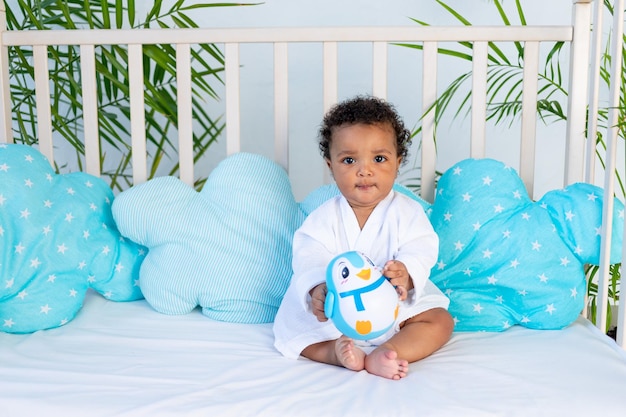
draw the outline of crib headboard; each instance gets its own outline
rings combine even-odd
[[[594,84],[587,81],[597,68],[589,63],[590,53],[597,50],[590,29],[594,4],[593,0],[573,0],[572,25],[554,26],[492,26],[321,27],[255,28],[34,31],[6,31],[4,3],[0,4],[0,23],[2,30],[0,41],[0,141],[13,142],[12,100],[9,87],[11,75],[8,59],[8,46],[27,46],[33,48],[34,74],[37,102],[38,148],[51,162],[55,160],[55,144],[50,112],[51,104],[48,73],[48,45],[78,45],[80,49],[83,112],[85,123],[85,171],[98,176],[101,172],[96,99],[97,90],[94,51],[98,45],[127,44],[130,88],[133,184],[138,184],[148,180],[142,46],[148,44],[170,44],[175,46],[178,93],[178,137],[173,139],[178,145],[179,177],[186,183],[193,184],[195,180],[193,147],[191,101],[191,45],[210,43],[221,47],[225,58],[224,84],[225,154],[232,154],[242,150],[241,83],[240,50],[251,44],[267,44],[273,61],[273,104],[257,109],[273,119],[273,159],[292,172],[294,164],[290,147],[301,138],[290,136],[290,110],[299,99],[290,92],[290,47],[296,44],[318,44],[323,57],[322,80],[317,89],[322,94],[320,115],[340,98],[339,63],[343,44],[363,44],[371,48],[371,94],[384,98],[388,97],[388,81],[401,69],[389,64],[389,51],[400,43],[420,45],[421,65],[419,88],[413,94],[420,95],[421,133],[416,139],[419,144],[422,198],[433,201],[438,170],[445,168],[438,165],[434,111],[426,112],[438,97],[437,85],[441,72],[438,49],[447,42],[472,42],[472,84],[470,131],[464,140],[469,143],[469,157],[481,158],[487,155],[488,138],[486,116],[488,95],[487,84],[488,54],[491,42],[519,42],[524,45],[523,92],[520,130],[518,170],[531,196],[534,195],[535,179],[538,82],[541,44],[561,41],[569,45],[567,124],[564,155],[552,155],[563,160],[563,185],[585,180],[594,181],[595,140],[589,145],[586,137],[595,138],[595,125],[587,132],[587,110],[594,111],[598,99]],[[598,327],[605,327],[604,309],[599,307]],[[618,327],[619,342],[624,344],[623,326]],[[612,193],[611,179],[604,182],[607,192]],[[605,277],[608,272],[608,259],[601,268]],[[603,225],[605,236],[611,225]],[[623,321],[625,315],[623,307],[620,316]],[[614,163],[606,168],[611,173]]]

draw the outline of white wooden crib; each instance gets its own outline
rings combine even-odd
[[[626,411],[626,340],[624,333],[626,310],[621,303],[617,316],[617,343],[605,335],[609,264],[607,250],[612,224],[604,221],[597,327],[582,315],[573,324],[562,330],[532,330],[517,326],[503,332],[455,333],[451,341],[433,356],[412,365],[410,375],[401,381],[390,381],[302,359],[294,362],[283,358],[273,347],[271,324],[242,324],[211,320],[196,311],[185,315],[165,315],[155,312],[146,301],[114,302],[90,291],[77,317],[62,327],[25,334],[0,333],[0,415],[10,417],[38,415],[63,416],[303,415],[536,416],[623,416]],[[80,45],[85,126],[85,172],[98,177],[101,173],[97,118],[94,49],[97,45],[127,44],[131,92],[132,173],[135,186],[148,181],[142,74],[142,44],[173,44],[177,49],[178,94],[180,179],[191,186],[198,175],[193,161],[190,71],[190,44],[213,43],[223,48],[226,64],[223,96],[226,127],[223,149],[216,145],[217,160],[246,150],[242,143],[242,99],[240,50],[250,44],[269,44],[273,62],[273,104],[257,109],[273,120],[272,158],[291,173],[292,184],[299,184],[297,176],[307,176],[302,166],[310,166],[317,186],[326,182],[321,159],[317,154],[300,157],[289,150],[303,137],[290,137],[290,111],[299,99],[290,92],[290,52],[293,44],[319,44],[323,79],[318,88],[323,106],[310,110],[320,115],[341,98],[339,59],[343,44],[371,44],[371,90],[362,92],[388,97],[388,80],[403,69],[388,64],[390,51],[401,43],[420,44],[421,79],[417,90],[424,115],[415,151],[420,157],[421,198],[433,202],[438,171],[448,170],[444,133],[440,133],[435,147],[435,113],[426,111],[438,96],[438,47],[448,42],[473,41],[471,130],[462,140],[470,152],[462,157],[489,157],[489,129],[486,122],[488,42],[523,42],[525,50],[523,110],[519,130],[518,171],[531,197],[539,198],[536,183],[542,181],[538,162],[564,167],[559,187],[583,181],[603,186],[608,197],[614,194],[614,176],[599,177],[597,173],[614,172],[617,166],[617,128],[607,129],[606,169],[595,166],[595,135],[594,114],[602,97],[598,90],[596,56],[601,45],[588,28],[598,24],[598,5],[590,0],[573,0],[571,26],[360,27],[102,30],[0,32],[0,142],[21,142],[14,136],[7,46],[32,46],[35,65],[39,150],[52,164],[58,155],[50,118],[50,94],[47,75],[47,45]],[[565,152],[538,159],[536,102],[541,45],[561,41],[569,45],[569,93]],[[619,81],[622,39],[616,36],[612,77]],[[613,27],[617,34],[622,32],[623,14],[617,12]],[[608,101],[617,104],[618,88],[609,92]],[[609,111],[609,126],[617,123],[617,111]],[[316,125],[305,139],[314,143]],[[4,5],[0,5],[0,23],[4,22]],[[624,9],[622,2],[616,2],[615,11]],[[606,202],[605,214],[614,208]]]

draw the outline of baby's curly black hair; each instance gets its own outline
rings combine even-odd
[[[357,96],[341,102],[332,107],[326,114],[323,119],[319,132],[319,148],[322,155],[325,159],[330,159],[330,153],[329,151],[332,140],[332,135],[335,128],[345,125],[362,124],[387,124],[393,129],[396,139],[397,156],[402,157],[402,163],[404,163],[408,154],[408,149],[412,141],[410,131],[405,127],[404,123],[396,111],[393,105],[382,99],[371,96]]]

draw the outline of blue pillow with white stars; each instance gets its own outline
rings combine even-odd
[[[292,276],[291,251],[293,235],[304,219],[304,214],[295,200],[287,173],[275,162],[260,155],[242,152],[230,156],[222,161],[210,174],[202,190],[198,192],[175,177],[158,177],[124,191],[118,195],[111,208],[121,234],[150,249],[139,272],[140,285],[147,302],[158,312],[172,315],[189,313],[198,306],[208,318],[229,322],[258,323],[272,322]]]
[[[86,173],[56,174],[45,157],[33,147],[17,144],[0,144],[0,330],[9,333],[27,333],[61,326],[72,320],[82,307],[86,292],[90,287],[112,301],[128,301],[143,298],[135,277],[145,249],[132,242],[123,240],[118,232],[110,211],[113,194],[105,182]]]
[[[564,189],[547,192],[538,202],[533,202],[527,194],[523,183],[513,168],[491,159],[467,159],[453,166],[440,179],[430,218],[440,240],[440,257],[431,272],[431,279],[450,299],[449,310],[456,322],[455,331],[502,331],[516,324],[535,329],[559,329],[567,326],[577,318],[585,306],[586,282],[583,264],[598,264],[600,255],[600,236],[603,199],[603,190],[593,185],[578,182]],[[620,262],[621,254],[624,205],[616,198],[614,204],[612,242],[610,257],[612,263]]]

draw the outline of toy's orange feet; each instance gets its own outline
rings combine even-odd
[[[361,335],[365,335],[369,334],[372,330],[372,325],[371,321],[367,320],[358,320],[357,322],[356,320],[355,330]]]

